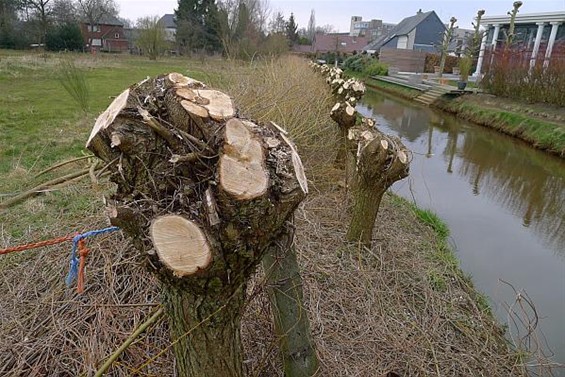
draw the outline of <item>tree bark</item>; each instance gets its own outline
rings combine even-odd
[[[289,222],[281,238],[271,245],[263,258],[262,265],[267,278],[268,292],[275,323],[275,332],[279,340],[280,353],[282,358],[285,376],[294,377],[307,377],[315,375],[318,369],[318,360],[311,334],[309,321],[306,310],[303,305],[303,294],[302,283],[294,243],[294,226]]]
[[[241,314],[245,297],[245,285],[238,287],[227,287],[223,285],[208,290],[205,294],[197,295],[174,282],[162,282],[163,303],[168,314],[172,342],[176,342],[173,347],[176,363],[178,376],[201,376],[205,377],[226,376],[243,377],[245,374],[243,368],[243,356],[240,332]]]
[[[121,93],[97,120],[87,144],[88,148],[109,165],[111,180],[117,184],[116,192],[109,201],[107,210],[111,223],[121,227],[148,261],[148,267],[154,271],[161,282],[164,302],[170,325],[178,376],[243,376],[243,367],[239,325],[247,282],[269,245],[281,235],[285,224],[307,192],[307,184],[301,161],[292,142],[272,124],[259,124],[236,117],[237,111],[230,97],[221,92],[207,88],[200,82],[176,73],[142,81]]]

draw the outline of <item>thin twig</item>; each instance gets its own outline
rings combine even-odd
[[[158,320],[164,312],[164,309],[161,307],[146,321],[137,328],[117,350],[113,353],[96,373],[94,377],[101,377],[108,369],[111,365],[129,346],[132,342],[152,324]]]
[[[86,159],[94,157],[94,155],[86,155],[88,156],[84,156],[65,161],[52,166],[40,172],[33,177],[37,178],[51,171],[69,164]]]
[[[45,182],[10,199],[0,203],[0,210],[4,210],[26,199],[34,196],[40,194],[44,190],[56,185],[60,184],[81,176],[89,174],[89,169],[84,169],[46,182]]]

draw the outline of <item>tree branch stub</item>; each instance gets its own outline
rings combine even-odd
[[[158,217],[152,222],[150,230],[152,241],[156,249],[159,259],[172,271],[175,276],[181,277],[193,274],[207,267],[212,260],[212,255],[209,243],[204,233],[196,223],[178,215],[167,215]]]

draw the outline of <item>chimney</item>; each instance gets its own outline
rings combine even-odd
[[[422,9],[420,8],[417,13],[417,14],[421,14],[422,13]]]

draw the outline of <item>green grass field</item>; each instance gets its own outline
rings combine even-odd
[[[204,64],[209,66],[220,65],[220,60],[204,62],[175,58],[152,61],[139,57],[111,55],[68,55],[50,54],[46,60],[40,54],[0,51],[0,146],[0,202],[40,183],[79,169],[88,168],[88,160],[76,163],[36,178],[37,173],[59,162],[90,154],[84,146],[97,116],[106,108],[113,98],[127,87],[147,77],[163,73],[177,71],[202,80],[211,80],[210,74],[203,71]],[[8,236],[19,238],[23,235],[42,230],[46,232],[55,224],[60,222],[64,211],[66,218],[73,218],[82,214],[94,212],[100,203],[92,197],[92,189],[55,189],[40,200],[27,202],[3,214],[12,226],[4,230]],[[64,60],[71,60],[83,70],[90,92],[89,112],[85,114],[80,107],[66,91],[58,80]],[[27,216],[18,216],[23,211]]]
[[[111,102],[112,98],[128,86],[143,79],[147,76],[167,72],[178,71],[202,79],[202,73],[192,69],[187,62],[180,59],[169,59],[155,62],[133,57],[119,57],[75,56],[78,65],[83,67],[90,90],[90,113],[85,116],[73,99],[64,89],[57,79],[62,58],[54,54],[45,61],[39,57],[16,56],[1,59],[0,64],[0,91],[4,94],[0,98],[0,127],[2,134],[0,141],[0,174],[5,175],[18,168],[28,171],[38,171],[63,158],[80,155],[85,141],[96,116]]]

